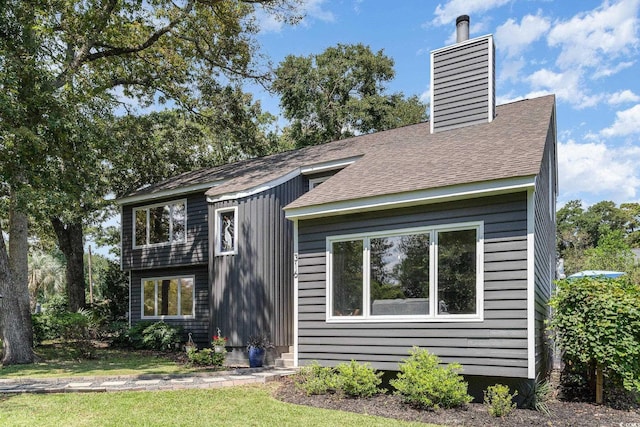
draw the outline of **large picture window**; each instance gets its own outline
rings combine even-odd
[[[386,233],[374,233],[331,237],[327,239],[328,260],[328,318],[336,320],[351,320],[456,319],[481,318],[482,279],[480,266],[481,260],[482,223],[466,223],[454,226],[407,229]]]
[[[194,312],[194,277],[169,277],[167,278],[151,278],[142,280],[142,318],[159,317],[180,317],[193,316]]]
[[[184,243],[186,240],[186,201],[183,200],[174,202],[154,205],[137,208],[133,210],[134,247],[138,247],[176,243]]]

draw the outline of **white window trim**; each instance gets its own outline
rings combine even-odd
[[[238,254],[238,223],[239,225],[238,216],[238,209],[237,205],[232,207],[222,208],[216,209],[214,214],[215,230],[214,239],[215,243],[214,250],[215,256],[234,255]],[[233,212],[235,224],[234,225],[234,237],[233,235],[234,246],[232,251],[221,251],[220,248],[221,247],[222,231],[220,228],[220,215],[227,212]]]
[[[140,319],[152,319],[156,320],[173,319],[191,319],[195,318],[195,298],[196,294],[195,290],[196,284],[194,275],[185,275],[183,276],[167,276],[142,278],[140,282],[141,287],[140,292],[141,297],[140,314]],[[165,280],[174,280],[174,279],[178,280],[180,284],[179,286],[178,299],[178,308],[181,309],[181,301],[182,289],[181,280],[186,279],[191,279],[193,282],[192,311],[192,315],[164,315],[144,316],[144,283],[147,281],[155,281],[154,296],[154,312],[158,313],[158,282]]]
[[[360,233],[331,236],[326,237],[326,323],[366,323],[423,322],[478,322],[484,320],[484,221],[479,221],[390,230],[379,232]],[[429,314],[421,315],[370,315],[370,269],[369,242],[371,238],[415,234],[430,233],[430,253]],[[437,274],[437,238],[438,232],[464,230],[476,229],[476,314],[452,314],[446,315],[437,313],[436,300],[432,295],[437,295],[437,286],[436,282]],[[332,273],[333,269],[332,246],[334,242],[348,241],[363,239],[363,314],[359,316],[333,316],[333,280]]]
[[[332,176],[325,176],[323,177],[311,178],[307,181],[309,181],[309,191],[316,187],[330,178]]]
[[[159,203],[132,208],[132,243],[133,249],[147,248],[151,247],[168,246],[181,244],[185,244],[187,240],[187,211],[188,213],[187,199],[181,199],[177,200],[174,200],[162,203]],[[169,240],[170,241],[150,244],[136,245],[136,212],[140,210],[146,210],[146,241],[148,242],[150,237],[149,222],[149,210],[156,207],[179,204],[179,203],[183,203],[185,208],[185,214],[184,229],[185,227],[184,239],[180,241],[172,241],[173,231],[173,222],[171,219],[169,226]]]

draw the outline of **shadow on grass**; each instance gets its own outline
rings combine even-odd
[[[4,366],[0,367],[0,377],[5,378],[74,376],[102,376],[160,374],[174,374],[201,371],[186,366],[180,359],[180,353],[168,353],[140,350],[131,350],[105,347],[104,345],[94,349],[94,357],[90,359],[76,357],[77,352],[70,344],[52,343],[39,346],[35,350],[37,362],[33,364]]]

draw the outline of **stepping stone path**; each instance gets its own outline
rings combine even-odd
[[[259,368],[249,369],[240,368],[232,371],[223,371],[211,373],[178,374],[172,375],[152,375],[105,377],[40,378],[10,379],[0,378],[0,394],[39,393],[99,392],[127,391],[138,390],[174,390],[194,388],[216,388],[274,381],[281,377],[293,374],[296,370],[288,369]]]

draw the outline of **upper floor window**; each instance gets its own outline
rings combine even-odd
[[[237,253],[237,206],[226,208],[216,209],[215,214],[215,255],[232,255]]]
[[[328,318],[335,320],[388,320],[392,321],[409,320],[480,319],[482,303],[482,223],[469,223],[454,226],[408,229],[389,232],[330,237],[326,243],[329,254]]]
[[[318,186],[330,178],[330,176],[323,176],[325,177],[311,178],[309,180],[309,191]]]
[[[186,240],[186,200],[158,204],[133,209],[134,222],[133,226],[134,238],[134,247],[140,247],[154,245],[162,245],[174,243],[184,243]]]

